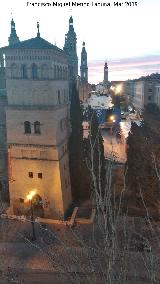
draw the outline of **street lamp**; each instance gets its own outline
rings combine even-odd
[[[32,241],[35,241],[36,239],[35,229],[34,222],[33,207],[33,205],[32,200],[35,194],[35,191],[31,191],[27,196],[27,200],[31,201],[30,202],[31,217],[32,231]]]
[[[115,118],[112,114],[110,117],[111,122],[114,123],[115,122]],[[111,145],[112,143],[112,129],[113,125],[112,124],[110,129],[111,135]]]

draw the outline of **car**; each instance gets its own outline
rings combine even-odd
[[[121,119],[126,119],[126,116],[124,112],[121,112]]]

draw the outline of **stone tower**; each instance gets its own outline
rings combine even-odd
[[[105,62],[104,69],[104,85],[107,85],[108,83],[108,66],[107,62]]]
[[[9,179],[9,184],[10,202],[13,213],[23,215],[29,211],[29,203],[26,198],[29,193],[34,191],[34,215],[50,218],[58,218],[64,215],[72,200],[71,196],[70,179],[68,160],[68,138],[70,134],[69,121],[69,94],[68,71],[68,61],[65,52],[48,42],[40,36],[39,28],[39,24],[37,25],[38,31],[36,37],[31,39],[16,43],[3,48],[3,53],[5,53],[6,65],[6,88],[8,100],[8,106],[6,112],[7,136]]]
[[[16,33],[15,24],[14,19],[13,21],[13,17],[10,24],[11,24],[11,32],[9,37],[8,40],[10,46],[14,44],[19,42],[19,38]]]
[[[66,54],[68,59],[69,71],[69,80],[71,81],[75,79],[77,79],[78,73],[78,64],[77,49],[76,44],[77,46],[77,41],[76,34],[74,30],[73,24],[73,20],[72,15],[69,20],[69,30],[67,34],[65,35],[65,39],[64,50]]]
[[[83,42],[83,45],[81,55],[81,64],[80,69],[81,77],[81,81],[89,82],[88,81],[88,73],[87,58],[87,53],[85,47],[85,42]]]

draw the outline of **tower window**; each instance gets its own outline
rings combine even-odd
[[[64,79],[67,80],[67,68],[65,68],[64,73]]]
[[[17,78],[18,76],[18,69],[16,64],[14,62],[11,66],[11,78]]]
[[[42,173],[38,173],[38,178],[42,179]]]
[[[41,122],[37,121],[35,122],[34,123],[34,133],[37,134],[41,134],[40,123]]]
[[[57,66],[57,75],[56,79],[59,80],[59,72],[60,74],[59,70],[59,66]]]
[[[27,69],[26,65],[22,65],[21,68],[22,74],[22,78],[26,79],[27,77]]]
[[[60,122],[60,129],[63,130],[63,119],[61,119]]]
[[[58,104],[62,103],[61,102],[60,97],[60,90],[58,90]]]
[[[62,79],[65,80],[65,70],[63,66],[62,77]]]
[[[36,64],[32,64],[31,73],[32,71],[31,77],[32,75],[32,79],[37,79],[38,77],[38,69]]]
[[[29,121],[25,121],[24,124],[24,130],[25,134],[31,134],[31,123]]]
[[[33,178],[33,172],[28,172],[28,174],[29,178]]]
[[[57,69],[55,64],[54,69],[54,78],[56,81],[57,77]]]
[[[62,80],[62,67],[60,65],[59,74],[59,79]]]
[[[43,64],[41,68],[41,76],[43,79],[47,79],[48,77],[48,66],[45,64]]]

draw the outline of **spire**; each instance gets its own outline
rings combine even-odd
[[[15,23],[13,19],[13,17],[10,24],[11,26],[11,31],[10,35],[8,39],[9,43],[9,45],[12,45],[18,42],[19,42],[19,38],[16,33]]]
[[[73,17],[71,15],[69,19],[69,24],[72,25],[73,25]]]
[[[105,61],[104,68],[104,81],[103,81],[105,85],[108,83],[108,66],[107,61]]]
[[[85,47],[85,43],[84,41],[82,45],[81,60],[80,72],[81,74],[81,81],[89,82],[88,81],[88,70],[87,57],[87,53]]]
[[[69,31],[72,32],[74,31],[73,22],[73,18],[74,17],[70,16],[69,21]]]
[[[69,70],[69,79],[72,80],[73,78],[77,78],[78,72],[78,65],[77,48],[77,41],[76,34],[73,27],[73,18],[74,17],[70,16],[69,21],[69,29],[67,33],[65,35],[65,42],[63,50],[64,50],[68,58]]]
[[[86,53],[85,44],[85,42],[83,42],[82,47],[82,52],[85,53]]]
[[[107,61],[106,60],[104,67],[106,70],[108,67]]]
[[[40,27],[39,22],[37,22],[37,37],[40,37],[40,33],[39,29]]]

